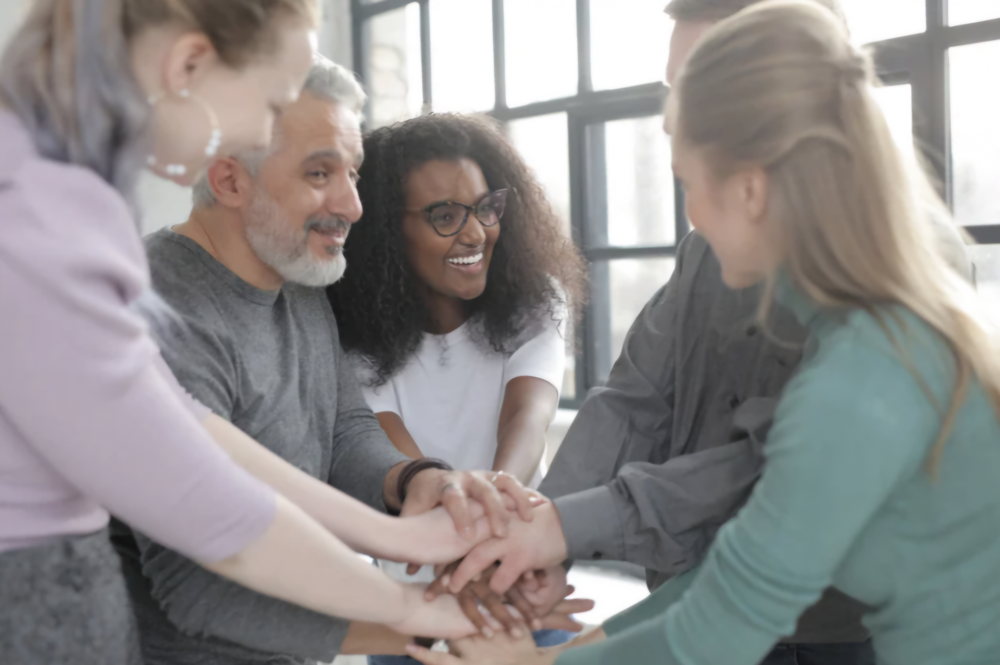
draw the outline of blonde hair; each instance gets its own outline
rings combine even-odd
[[[94,171],[128,198],[145,159],[143,145],[149,109],[132,74],[129,47],[132,38],[146,29],[162,25],[175,25],[205,34],[224,63],[238,69],[256,56],[265,56],[276,47],[281,19],[304,20],[315,27],[319,19],[317,0],[34,0],[25,22],[12,38],[0,64],[0,99],[24,123],[40,153],[49,159],[81,165]]]
[[[700,152],[720,180],[749,165],[763,167],[769,175],[769,220],[790,278],[811,298],[824,308],[862,308],[877,318],[898,350],[902,351],[884,321],[885,306],[900,305],[916,314],[946,340],[955,362],[955,384],[947,410],[941,407],[904,352],[901,357],[943,417],[941,429],[927,464],[933,473],[973,376],[977,376],[1000,417],[1000,361],[995,338],[971,287],[949,266],[938,250],[930,217],[947,213],[925,174],[900,154],[873,94],[874,76],[870,56],[852,47],[844,28],[830,12],[811,2],[778,0],[756,4],[710,30],[691,56],[677,86],[679,101],[675,140]],[[765,291],[761,315],[766,315],[772,297],[773,278]]]

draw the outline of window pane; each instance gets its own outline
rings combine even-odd
[[[675,259],[666,257],[653,259],[623,259],[610,262],[611,343],[612,363],[618,359],[627,333],[642,309],[649,300],[670,278],[674,269]]]
[[[996,63],[1000,61],[1000,41],[953,48],[950,53],[951,127],[954,207],[956,217],[961,225],[1000,224],[1000,125],[997,121],[1000,116],[1000,88],[992,83]]]
[[[430,0],[432,85],[433,109],[438,112],[456,111],[461,112],[490,110],[494,107],[495,99],[492,27],[492,0]]]
[[[507,124],[511,142],[534,173],[555,211],[564,221],[564,229],[569,234],[570,224],[569,157],[567,117],[565,112],[513,121]]]
[[[671,31],[673,23],[663,11],[666,3],[662,0],[591,0],[590,11],[593,86],[595,90],[619,88],[664,80]]]
[[[853,38],[857,43],[864,44],[919,33],[926,32],[926,9],[924,0],[841,0]]]
[[[531,169],[557,214],[562,218],[565,234],[570,235],[569,155],[567,117],[565,112],[509,122],[508,131],[511,142]],[[566,365],[562,395],[562,399],[573,399],[575,395],[575,365],[574,330],[567,328]]]
[[[412,3],[403,8],[378,15],[370,20],[370,69],[369,92],[371,100],[372,127],[376,128],[414,117],[420,114],[422,103],[422,81],[419,4]]]
[[[578,78],[576,30],[576,0],[504,0],[507,105],[513,107],[573,95],[577,92]]]
[[[675,241],[674,188],[669,138],[664,133],[660,115],[645,118],[614,121],[605,124],[605,145],[607,170],[608,244],[614,246],[672,245]]]
[[[975,245],[968,248],[976,269],[976,277],[977,289],[981,297],[986,301],[987,310],[997,316],[1000,312],[1000,245]]]
[[[995,0],[948,0],[948,16],[950,25],[958,25],[1000,18],[1000,4]]]
[[[912,157],[914,153],[912,99],[912,86],[907,84],[879,88],[875,89],[875,96],[885,116],[891,132],[897,144],[905,154]]]

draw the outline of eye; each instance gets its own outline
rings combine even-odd
[[[327,177],[327,172],[323,170],[317,170],[309,172],[308,177],[315,179],[323,179]]]

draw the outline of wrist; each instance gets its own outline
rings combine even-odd
[[[405,503],[410,485],[415,478],[423,472],[431,469],[435,469],[447,472],[453,470],[453,467],[443,460],[435,458],[424,457],[413,461],[405,465],[400,472],[396,484],[396,495],[401,506]]]

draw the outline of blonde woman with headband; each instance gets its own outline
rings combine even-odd
[[[425,604],[420,589],[398,584],[362,562],[348,546],[380,556],[424,563],[452,561],[491,531],[491,520],[473,505],[469,517],[477,520],[463,540],[443,509],[400,521],[374,511],[288,465],[189,398],[165,367],[137,309],[142,306],[163,317],[170,314],[146,296],[150,277],[135,223],[130,214],[135,178],[144,166],[180,184],[190,184],[214,156],[267,145],[275,115],[297,98],[311,62],[311,44],[319,10],[313,0],[36,0],[0,64],[0,345],[0,663],[7,665],[125,665],[137,652],[132,617],[117,559],[106,536],[109,512],[218,573],[258,591],[325,613],[388,625],[408,635],[459,636],[473,631],[454,598]],[[518,493],[519,508],[527,513],[529,500]]]
[[[905,163],[874,98],[871,58],[853,48],[835,17],[814,3],[779,1],[755,6],[713,27],[691,57],[675,89],[678,113],[673,127],[675,170],[686,188],[689,218],[720,259],[725,283],[733,289],[765,282],[762,323],[775,301],[792,311],[812,333],[803,364],[784,392],[764,450],[765,470],[744,510],[721,529],[704,564],[593,633],[582,648],[542,650],[508,640],[459,640],[457,656],[414,650],[419,659],[432,665],[481,664],[753,665],[783,636],[792,633],[799,615],[831,584],[871,607],[865,618],[879,663],[887,665],[983,665],[996,662],[1000,647],[1000,356],[996,332],[975,292],[942,258],[926,208],[936,197],[926,177]]]

